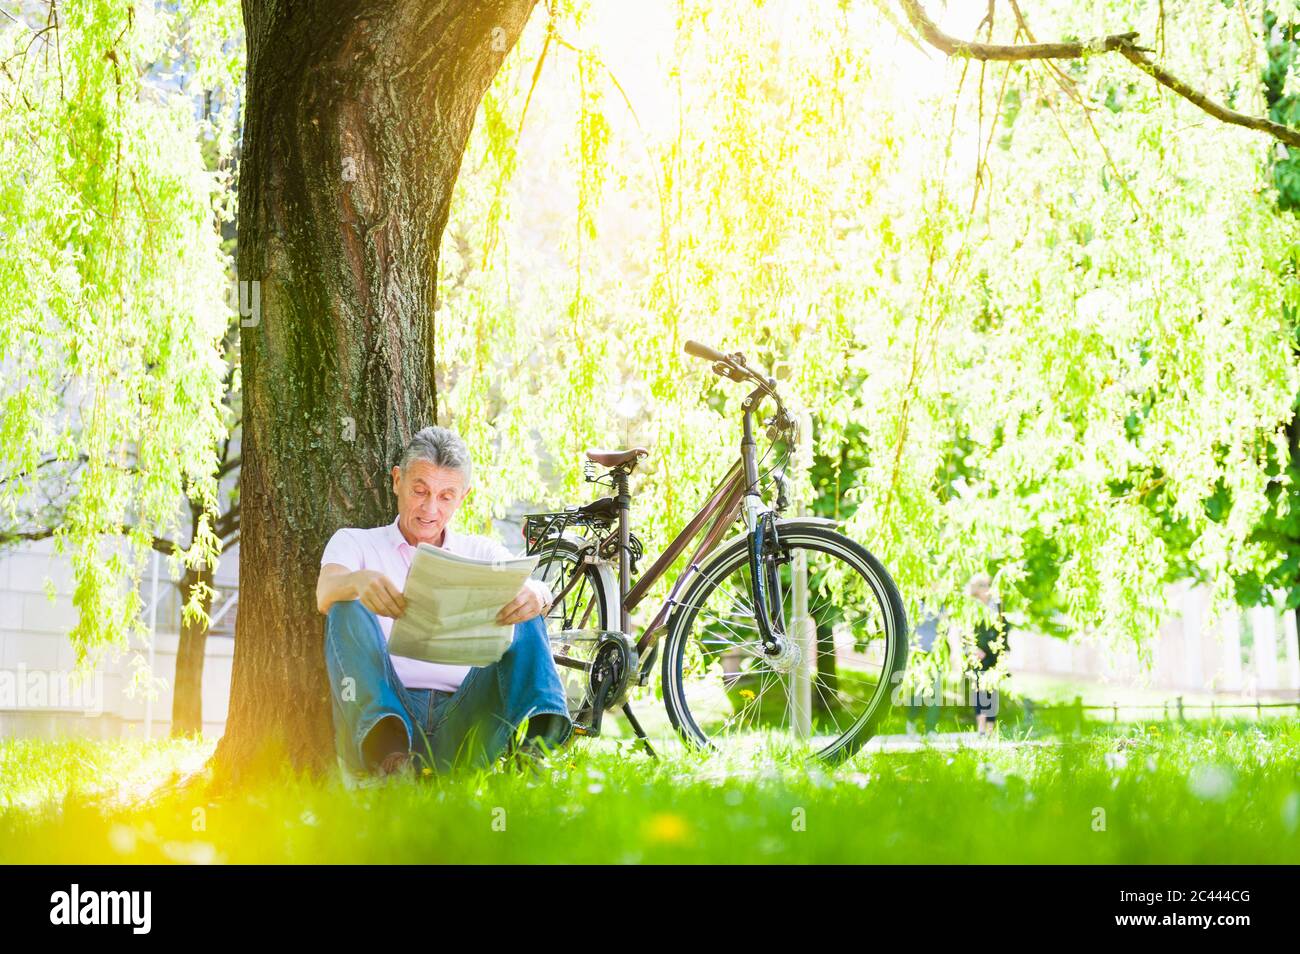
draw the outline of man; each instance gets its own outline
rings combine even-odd
[[[477,559],[508,559],[514,555],[492,538],[458,532],[449,525],[471,490],[472,467],[467,446],[452,430],[434,426],[418,431],[391,472],[398,513],[393,523],[373,528],[340,528],[322,553],[317,589],[318,610],[327,615],[324,649],[331,684],[337,753],[343,768],[354,776],[408,774],[417,768],[442,772],[458,765],[486,767],[511,746],[518,727],[528,720],[520,757],[532,759],[564,744],[573,732],[565,695],[552,655],[544,618],[552,600],[546,583],[532,579],[497,613],[497,623],[514,626],[512,643],[500,660],[485,667],[445,665],[389,654],[386,644],[394,621],[405,613],[403,590],[414,550],[423,542]]]
[[[999,702],[999,693],[996,686],[989,687],[990,680],[985,678],[985,689],[981,689],[980,674],[994,669],[1001,654],[1007,647],[1008,631],[1006,619],[1002,614],[1001,600],[994,600],[991,577],[986,573],[978,573],[969,583],[968,594],[991,610],[994,618],[993,622],[982,622],[976,625],[974,655],[976,660],[974,709],[977,731],[981,733],[992,733],[995,727]]]

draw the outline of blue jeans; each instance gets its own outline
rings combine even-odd
[[[357,600],[333,603],[325,627],[324,651],[330,680],[336,750],[341,767],[357,776],[372,772],[385,752],[366,753],[366,740],[377,727],[414,755],[417,767],[444,773],[460,767],[480,768],[489,766],[510,746],[518,726],[534,716],[549,716],[536,722],[550,725],[544,740],[553,747],[565,744],[572,732],[565,692],[554,663],[544,618],[539,615],[515,625],[511,644],[500,660],[484,667],[472,667],[456,692],[405,687],[395,672],[377,616]]]

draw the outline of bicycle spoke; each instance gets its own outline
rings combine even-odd
[[[722,619],[721,617],[713,616],[713,618],[717,620],[731,632],[735,634],[738,638],[742,638],[730,624]],[[754,630],[757,634],[757,626],[753,627],[746,627]],[[757,641],[759,640],[751,639],[748,641]]]
[[[763,685],[761,690],[749,704],[741,709],[732,719],[738,719],[743,726],[745,713],[756,708],[761,712],[761,702],[763,697],[770,687],[770,682]]]
[[[710,581],[716,586],[720,587],[733,599],[734,603],[745,611],[745,615],[756,618],[755,610],[732,590],[700,570],[700,574]]]
[[[830,716],[836,727],[837,734],[843,731],[838,720],[835,716],[835,707],[827,697],[823,690],[821,680],[817,679],[811,680],[813,688],[814,688],[823,702],[825,710]]]
[[[742,644],[723,639],[702,639],[698,641],[702,644],[709,644],[725,646],[739,651],[760,659],[764,658],[764,654],[760,651],[755,651],[748,648]]]
[[[581,605],[581,597],[587,586],[588,581],[584,575],[577,591],[573,596],[573,601],[571,604],[574,608],[575,613],[577,607]],[[570,629],[579,628],[574,626],[572,616],[566,612],[565,621],[565,628]],[[588,604],[590,607],[591,600]]]
[[[699,571],[706,582],[697,584],[683,610],[687,631],[680,670],[680,704],[691,715],[690,722],[710,743],[747,746],[757,739],[797,738],[825,752],[853,738],[867,716],[885,702],[880,690],[896,657],[890,651],[891,620],[899,618],[883,603],[882,584],[873,583],[860,565],[831,550],[794,543],[808,555],[803,563],[810,581],[803,613],[794,614],[794,560],[783,562],[768,584],[775,647],[763,644],[754,606],[739,593],[748,591],[748,552],[737,551],[726,560]],[[805,635],[784,631],[782,621],[800,631]]]
[[[598,631],[604,628],[601,609],[601,594],[597,579],[581,559],[579,553],[568,544],[559,543],[543,549],[544,556],[535,575],[559,595],[546,617],[549,642],[558,669],[572,718],[588,703],[588,677],[599,639]]]

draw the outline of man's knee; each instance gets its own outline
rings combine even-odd
[[[349,600],[334,602],[328,611],[326,623],[327,631],[340,631],[357,628],[366,629],[371,620],[378,626],[378,617],[358,600]]]
[[[384,642],[382,632],[376,615],[357,600],[336,602],[331,606],[327,615],[325,630],[326,657],[330,656],[330,646],[354,644],[382,646]]]

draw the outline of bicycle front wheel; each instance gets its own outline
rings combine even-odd
[[[663,664],[664,696],[670,719],[681,736],[694,747],[751,755],[763,748],[802,749],[830,763],[850,757],[871,735],[891,705],[891,691],[907,663],[907,620],[901,597],[886,569],[863,546],[827,526],[793,520],[778,523],[779,546],[771,569],[780,585],[771,589],[769,616],[782,631],[779,650],[773,654],[761,643],[753,605],[746,537],[733,540],[703,567],[669,620]]]

